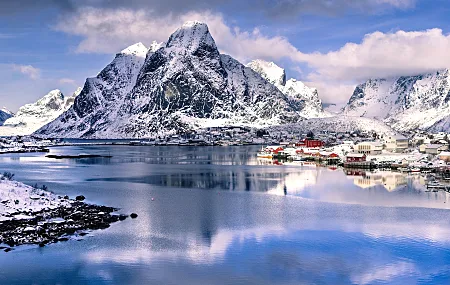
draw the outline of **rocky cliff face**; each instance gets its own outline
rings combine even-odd
[[[252,125],[267,125],[301,121],[300,111],[304,108],[304,104],[285,95],[277,88],[251,69],[243,65],[229,56],[220,54],[206,24],[198,22],[187,22],[170,36],[166,44],[148,50],[140,43],[123,51],[95,78],[88,78],[83,89],[72,107],[57,119],[39,130],[37,134],[44,136],[61,137],[113,138],[150,137],[170,133],[181,132],[200,127],[231,124]]]
[[[406,131],[413,130],[417,128],[424,129],[430,128],[443,130],[448,129],[446,122],[450,114],[450,71],[447,69],[432,73],[414,76],[406,76],[390,79],[381,79],[369,80],[362,84],[357,86],[347,105],[344,109],[343,114],[351,116],[359,116],[375,118],[382,120],[395,129],[401,131]]]
[[[273,63],[258,59],[251,62],[247,65],[249,67],[275,86],[284,94],[290,97],[291,100],[296,101],[303,106],[302,110],[300,112],[301,116],[307,118],[312,118],[329,117],[330,115],[325,112],[318,94],[317,89],[308,87],[302,82],[292,78],[286,81],[286,77],[285,70]]]

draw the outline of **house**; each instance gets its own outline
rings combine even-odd
[[[439,159],[444,161],[446,162],[450,162],[450,152],[446,151],[442,151],[438,156]]]
[[[386,150],[394,152],[402,152],[408,149],[408,144],[409,142],[407,138],[401,135],[395,135],[391,136],[388,136],[384,137],[384,142]]]
[[[320,140],[307,139],[303,139],[305,140],[298,142],[300,143],[296,143],[296,146],[300,147],[313,148],[320,148],[324,146],[324,142]]]
[[[366,160],[366,156],[365,154],[357,153],[349,153],[351,154],[347,154],[346,158],[346,162],[365,162]]]
[[[355,148],[354,148],[357,153],[369,155],[368,154],[376,155],[377,154],[381,154],[383,149],[383,145],[381,143],[377,142],[361,142],[356,145]]]
[[[448,145],[438,144],[427,144],[425,148],[425,153],[429,154],[433,154],[436,155],[444,151],[448,150]]]

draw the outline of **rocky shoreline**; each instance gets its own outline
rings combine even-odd
[[[129,217],[129,215],[115,213],[120,209],[105,206],[90,204],[83,202],[85,196],[77,196],[76,199],[71,199],[67,196],[63,197],[55,195],[47,191],[29,186],[18,182],[2,179],[0,183],[1,200],[0,205],[0,209],[4,208],[0,214],[0,250],[8,252],[21,245],[38,245],[42,247],[48,244],[65,241],[75,237],[85,236],[88,231],[108,228],[113,223],[124,220]],[[132,213],[130,217],[135,219],[138,214]],[[22,199],[17,199],[13,194],[18,194]],[[3,199],[8,196],[10,199]],[[28,192],[28,196],[23,194]],[[8,189],[9,193],[4,190]]]

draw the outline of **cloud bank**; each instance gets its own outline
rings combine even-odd
[[[30,65],[22,65],[12,64],[11,66],[12,70],[20,73],[27,76],[31,79],[36,80],[40,78],[41,70]]]

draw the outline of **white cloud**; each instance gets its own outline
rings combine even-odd
[[[72,79],[68,78],[61,78],[60,80],[59,78],[59,83],[61,84],[76,85],[76,81]]]
[[[153,41],[166,41],[170,35],[185,22],[189,20],[198,20],[207,23],[210,31],[222,52],[227,53],[243,61],[255,58],[278,59],[297,51],[286,38],[276,36],[272,37],[265,36],[256,28],[251,31],[243,31],[238,28],[227,25],[221,14],[192,12],[176,16],[168,14],[157,18],[151,11],[122,9],[106,9],[84,8],[68,17],[61,18],[55,29],[66,33],[80,36],[83,38],[75,51],[85,53],[113,53],[137,42],[143,42],[148,45]]]
[[[309,81],[305,83],[307,86],[317,88],[319,96],[323,102],[328,103],[334,103],[338,104],[347,103],[348,99],[352,94],[356,86],[356,84],[346,82],[326,81]]]
[[[359,284],[371,284],[377,281],[391,282],[397,277],[401,276],[410,275],[417,272],[416,266],[412,263],[403,261],[399,261],[391,264],[387,264],[383,266],[376,268],[372,268],[365,272],[356,275],[351,277],[352,283]]]
[[[11,66],[13,70],[21,73],[25,75],[34,80],[36,80],[40,78],[41,70],[30,65],[22,65],[12,64]]]
[[[393,33],[374,32],[365,36],[361,43],[348,43],[338,50],[324,54],[318,53],[298,56],[298,60],[306,62],[316,71],[308,77],[312,80],[363,80],[375,77],[389,77],[405,75],[413,75],[421,73],[430,72],[450,67],[450,36],[443,34],[441,29],[432,29],[424,31],[414,31],[410,32],[400,31]]]

